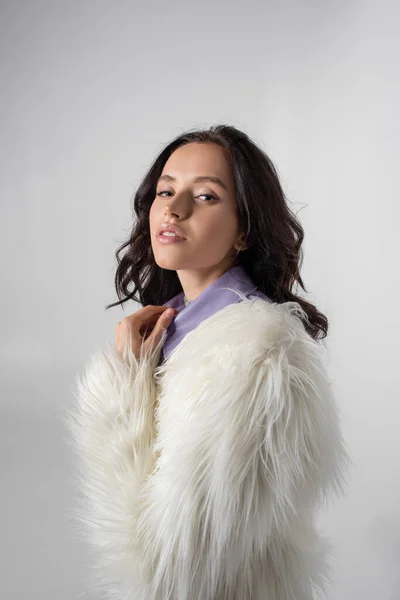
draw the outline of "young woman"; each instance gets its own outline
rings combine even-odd
[[[79,483],[83,498],[76,515],[89,534],[95,557],[92,580],[112,598],[131,600],[305,600],[323,597],[330,577],[331,543],[315,528],[315,515],[325,500],[343,494],[349,460],[341,434],[339,414],[325,367],[320,339],[326,337],[329,321],[310,303],[293,292],[295,283],[305,289],[300,274],[303,229],[288,207],[274,166],[264,152],[244,133],[231,126],[219,125],[204,131],[187,132],[170,143],[155,160],[136,193],[133,205],[137,218],[128,241],[117,250],[116,291],[121,304],[131,299],[142,306],[117,324],[115,344],[104,350],[97,348],[75,387],[76,404],[70,409],[68,423],[79,460]]]

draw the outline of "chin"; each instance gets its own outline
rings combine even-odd
[[[187,266],[182,263],[183,262],[172,258],[169,259],[164,257],[163,258],[159,258],[155,257],[155,261],[158,266],[163,269],[170,270],[181,270],[179,269],[187,268]]]

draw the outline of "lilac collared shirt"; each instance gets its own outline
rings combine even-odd
[[[161,351],[160,364],[165,361],[186,335],[204,320],[223,308],[231,304],[240,302],[244,299],[250,299],[261,298],[270,303],[272,301],[257,288],[241,265],[236,265],[227,270],[224,274],[207,286],[196,299],[186,306],[183,299],[184,293],[183,291],[164,303],[164,306],[172,307],[179,310],[167,330],[167,336]]]

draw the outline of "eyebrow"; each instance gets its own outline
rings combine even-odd
[[[194,183],[206,181],[210,181],[219,185],[228,192],[228,189],[224,182],[219,178],[215,176],[199,176],[193,179]],[[159,181],[163,180],[170,181],[176,181],[176,177],[175,179],[172,175],[165,174],[161,176],[160,176],[158,180]]]

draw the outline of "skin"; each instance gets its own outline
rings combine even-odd
[[[191,143],[178,148],[169,158],[164,166],[161,176],[168,174],[176,179],[174,181],[158,180],[156,194],[149,213],[151,243],[156,263],[162,268],[176,271],[185,294],[189,300],[193,300],[210,284],[232,266],[238,250],[245,248],[244,235],[240,232],[235,199],[235,184],[229,159],[223,148],[213,143]],[[174,224],[181,228],[186,239],[183,243],[165,245],[158,241],[156,237],[159,227],[165,222]],[[225,184],[226,189],[217,183],[208,181],[194,183],[194,179],[199,176],[216,176]]]
[[[233,265],[238,251],[245,248],[244,235],[240,232],[235,199],[235,184],[229,159],[223,148],[213,143],[190,143],[176,150],[168,159],[161,174],[174,177],[173,181],[159,180],[149,214],[151,243],[156,263],[162,268],[176,271],[187,299],[193,300]],[[116,351],[124,360],[126,345],[129,344],[136,358],[143,354],[151,353],[153,348],[160,340],[164,330],[168,328],[177,311],[166,307],[149,305],[124,318],[116,327]],[[175,224],[181,229],[186,240],[182,243],[165,245],[156,239],[159,227],[165,222]],[[210,176],[219,178],[224,185],[208,181],[194,182],[195,177]]]

